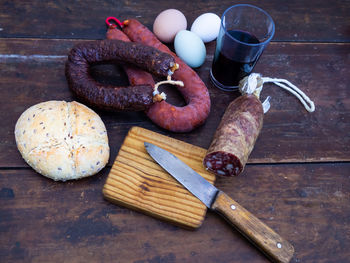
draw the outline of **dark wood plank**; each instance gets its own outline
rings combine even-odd
[[[350,90],[347,84],[350,61],[348,54],[349,44],[311,44],[273,43],[266,50],[255,70],[265,76],[286,78],[298,86],[316,102],[316,112],[308,113],[294,96],[271,84],[266,84],[262,93],[262,99],[268,95],[272,96],[272,108],[265,116],[264,126],[249,160],[251,163],[294,162],[349,161],[350,129]],[[22,112],[31,105],[48,100],[74,100],[73,96],[68,88],[64,74],[64,65],[68,51],[77,41],[8,39],[0,42],[0,88],[2,92],[2,102],[0,106],[0,118],[2,122],[0,129],[0,167],[27,167],[16,148],[13,133],[16,121]],[[211,64],[214,45],[209,43],[207,61],[197,72],[207,85],[212,98],[212,109],[206,124],[190,133],[177,134],[162,130],[148,120],[143,112],[117,113],[109,113],[98,111],[106,125],[112,150],[110,164],[112,163],[127,132],[133,126],[140,126],[205,148],[209,147],[213,135],[228,104],[239,95],[237,92],[229,93],[221,91],[213,86],[209,79],[209,71]],[[116,84],[127,83],[122,71],[111,64],[98,68],[94,71],[97,79]],[[181,104],[177,94],[168,89],[170,102]]]
[[[0,171],[0,262],[81,262],[87,260],[93,262],[188,262],[268,262],[263,255],[259,252],[225,221],[215,213],[208,212],[203,225],[196,231],[188,231],[128,209],[114,205],[104,200],[102,196],[102,188],[108,172],[108,168],[93,177],[78,181],[63,183],[54,182],[39,175],[29,169]],[[249,165],[244,176],[217,179],[216,186],[225,192],[293,244],[296,252],[291,262],[348,262],[350,241],[350,164],[313,164],[301,165],[292,164],[288,165]]]
[[[9,1],[3,0],[0,4],[3,11],[0,15],[1,25],[0,38],[18,37],[61,38],[104,39],[105,26],[104,21],[108,16],[115,16],[122,20],[130,18],[137,18],[151,28],[155,17],[162,11],[169,8],[176,8],[182,11],[187,18],[189,27],[197,16],[207,12],[213,12],[221,16],[225,9],[235,3],[228,0],[218,2],[213,0],[207,1],[194,1],[180,0],[175,3],[168,1],[156,1],[152,0],[142,1],[96,1],[91,0],[82,2],[76,1],[36,1]],[[302,0],[282,2],[278,0],[268,1],[248,0],[243,3],[253,4],[262,8],[272,15],[276,25],[276,33],[274,41],[305,41],[328,42],[350,42],[349,26],[350,1],[334,0],[330,5],[328,1],[306,1]]]
[[[151,28],[157,14],[166,8],[176,8],[184,12],[190,26],[196,17],[206,12],[222,13],[233,1],[169,1],[45,1],[14,1],[0,0],[0,88],[2,92],[0,107],[0,229],[0,262],[138,262],[268,262],[266,258],[219,216],[209,210],[203,225],[196,231],[188,231],[142,214],[110,203],[103,199],[102,188],[112,163],[127,132],[133,126],[139,126],[206,148],[208,147],[227,105],[240,94],[221,92],[210,83],[209,74],[215,42],[207,44],[207,61],[197,72],[207,85],[212,99],[212,110],[206,124],[190,133],[182,134],[171,133],[157,127],[142,113],[108,113],[97,110],[107,127],[111,149],[110,165],[95,176],[78,181],[63,183],[54,182],[37,174],[25,164],[16,148],[13,132],[16,120],[25,109],[39,102],[54,99],[72,101],[74,97],[68,88],[64,74],[66,56],[73,44],[91,39],[104,39],[106,30],[105,17],[115,16],[121,19],[136,18]],[[261,97],[272,96],[270,112],[265,115],[264,126],[245,170],[241,176],[233,178],[217,178],[216,186],[225,192],[293,244],[296,252],[291,262],[348,262],[350,242],[350,91],[348,83],[350,39],[350,1],[266,1],[248,0],[244,2],[257,5],[271,14],[276,24],[276,34],[254,70],[266,76],[286,78],[306,92],[316,102],[316,113],[307,113],[297,99],[275,86],[266,83]],[[93,68],[93,76],[100,81],[124,86],[128,81],[118,65],[103,65]],[[165,86],[170,102],[183,106],[181,96],[170,87]]]

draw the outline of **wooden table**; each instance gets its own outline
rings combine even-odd
[[[82,180],[63,183],[55,182],[36,173],[21,158],[14,141],[14,126],[21,113],[31,105],[48,100],[73,100],[74,96],[68,88],[64,73],[66,55],[74,44],[91,39],[104,39],[106,30],[104,19],[111,15],[121,19],[136,18],[150,28],[157,14],[166,8],[177,8],[185,14],[189,25],[202,13],[213,12],[221,16],[226,7],[239,2],[225,1],[151,1],[45,1],[4,1],[0,2],[0,86],[1,92],[0,121],[0,262],[253,262],[267,262],[266,258],[216,214],[209,211],[202,226],[197,231],[188,231],[123,207],[116,206],[104,200],[101,191],[111,166],[128,131],[133,126],[140,126],[205,148],[209,147],[212,137],[227,106],[239,94],[220,91],[210,83],[209,74],[215,43],[208,43],[206,63],[196,71],[207,85],[212,101],[211,113],[205,124],[191,133],[177,134],[159,128],[142,113],[107,113],[98,111],[106,125],[111,147],[111,156],[108,167],[95,176]],[[316,102],[316,112],[308,113],[297,99],[276,86],[265,84],[262,97],[272,96],[272,108],[265,116],[263,128],[244,173],[234,178],[217,178],[216,186],[231,196],[293,244],[296,252],[291,262],[350,262],[350,88],[349,84],[350,54],[350,1],[337,0],[331,1],[302,0],[290,1],[269,0],[263,1],[246,0],[269,12],[276,22],[276,34],[254,70],[266,76],[284,78],[297,85]],[[93,73],[97,79],[116,84],[127,84],[125,76],[116,66],[106,65],[93,68]],[[184,104],[177,93],[170,95],[170,101],[179,105]]]

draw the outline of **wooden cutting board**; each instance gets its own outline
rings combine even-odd
[[[174,154],[211,183],[215,182],[215,175],[206,171],[202,164],[202,161],[206,153],[205,149],[178,140],[138,127],[132,127],[129,131],[121,147],[103,188],[103,194],[106,199],[119,205],[133,209],[186,228],[198,228],[202,223],[204,219],[206,211],[206,206],[202,203],[157,164],[147,152],[144,146],[144,142],[149,142],[158,146]]]

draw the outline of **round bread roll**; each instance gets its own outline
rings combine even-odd
[[[100,171],[107,164],[109,157],[109,150],[107,132],[104,124],[101,119],[95,112],[84,105],[76,102],[54,101],[49,101],[37,104],[29,108],[21,115],[16,124],[15,131],[16,144],[24,160],[34,169],[39,173],[54,180],[64,181],[74,179],[78,179],[92,175]]]

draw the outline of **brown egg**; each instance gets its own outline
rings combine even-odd
[[[154,34],[158,37],[159,40],[166,43],[170,43],[174,40],[175,36],[179,31],[184,30],[187,28],[187,22],[186,18],[183,13],[178,10],[174,9],[169,9],[162,11],[156,18],[153,25],[153,30]]]

